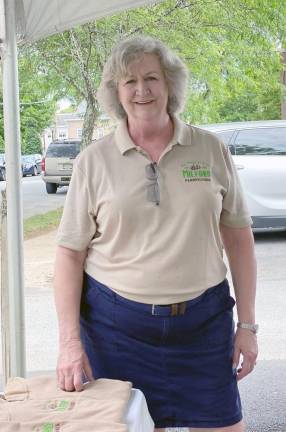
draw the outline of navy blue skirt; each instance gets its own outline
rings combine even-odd
[[[157,428],[172,427],[192,427],[213,428],[233,425],[242,419],[241,406],[236,377],[236,372],[232,370],[232,362],[234,335],[233,312],[234,300],[230,295],[227,280],[207,290],[200,296],[187,302],[177,315],[172,315],[174,309],[168,306],[157,306],[131,301],[116,294],[109,288],[86,274],[81,303],[81,337],[93,371],[94,378],[106,378],[132,381],[134,387],[142,390],[146,398],[150,413]]]

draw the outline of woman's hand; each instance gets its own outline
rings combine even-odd
[[[254,369],[258,353],[257,338],[255,334],[249,330],[243,329],[238,328],[235,337],[234,349],[233,362],[233,368],[237,368],[239,364],[240,360],[240,354],[243,357],[241,365],[237,371],[237,379],[240,380],[250,373]]]
[[[87,356],[79,339],[73,339],[66,342],[61,342],[60,347],[57,368],[57,378],[60,389],[67,391],[82,391],[84,382],[93,380],[92,372]]]

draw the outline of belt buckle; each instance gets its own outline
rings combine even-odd
[[[156,312],[155,308],[159,306],[159,307],[163,308],[166,306],[164,305],[162,305],[152,304],[151,313],[152,315],[156,316],[163,315],[159,313],[156,313]],[[170,305],[166,305],[168,307],[170,307]]]
[[[177,316],[178,314],[179,308],[179,304],[177,303],[173,304],[171,304],[171,316]]]
[[[186,310],[186,302],[179,302],[181,303],[176,303],[171,305],[171,316],[184,315]]]
[[[181,303],[176,303],[168,305],[165,306],[171,308],[171,316],[184,315],[186,310],[186,302],[179,302]],[[152,309],[151,311],[152,315],[157,315],[155,311],[155,307],[159,305],[152,304]]]

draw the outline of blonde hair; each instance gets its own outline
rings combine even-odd
[[[128,65],[133,61],[141,57],[145,54],[153,54],[157,56],[160,62],[166,81],[168,89],[168,98],[167,111],[171,114],[175,114],[183,111],[185,102],[188,80],[188,71],[186,66],[181,59],[159,40],[149,36],[135,36],[137,37],[128,38],[117,44],[112,51],[111,55],[107,61],[104,68],[101,83],[97,92],[97,98],[100,105],[104,112],[114,118],[121,119],[126,117],[126,113],[119,101],[117,89],[118,81],[127,74]]]

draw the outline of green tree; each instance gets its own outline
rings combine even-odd
[[[43,103],[39,103],[31,102],[31,104],[28,103],[21,105],[21,130],[22,152],[28,154],[41,152],[41,134],[46,127],[50,124],[52,120],[54,115],[55,109],[53,104],[47,107],[50,104]]]
[[[44,76],[36,69],[34,64],[24,50],[20,50],[19,57],[19,78],[20,88],[19,87],[20,98],[21,139],[22,153],[37,153],[41,152],[41,135],[45,128],[51,125],[55,114],[57,94],[53,90],[51,82],[47,82]]]
[[[99,113],[99,107],[96,100],[96,92],[100,81],[102,69],[115,37],[116,31],[111,22],[107,33],[102,27],[101,21],[96,21],[63,33],[59,35],[56,35],[25,48],[26,55],[32,60],[37,70],[48,82],[53,83],[53,88],[57,96],[68,97],[75,104],[79,104],[83,99],[86,103],[86,111],[84,117],[84,122],[82,136],[82,146],[84,147],[91,142],[95,121]]]
[[[19,85],[20,107],[21,148],[22,153],[41,153],[41,135],[44,129],[50,125],[53,119],[56,109],[56,103],[50,90],[42,76],[33,68],[33,64],[29,60],[29,58],[20,52],[19,59]],[[3,109],[3,101],[1,92],[0,97],[0,152],[4,152],[4,132]]]
[[[85,100],[87,104],[83,130],[83,147],[90,142],[94,126],[99,110],[95,96],[100,80],[103,66],[114,44],[119,40],[127,36],[139,33],[146,33],[160,38],[176,51],[186,62],[190,71],[189,94],[184,117],[187,121],[202,123],[221,121],[280,118],[281,87],[279,80],[281,69],[279,47],[285,44],[286,15],[285,0],[199,0],[195,2],[190,0],[168,0],[146,8],[128,11],[81,26],[24,48],[30,62],[34,67],[35,73],[43,78],[50,94],[68,97],[75,103]]]

